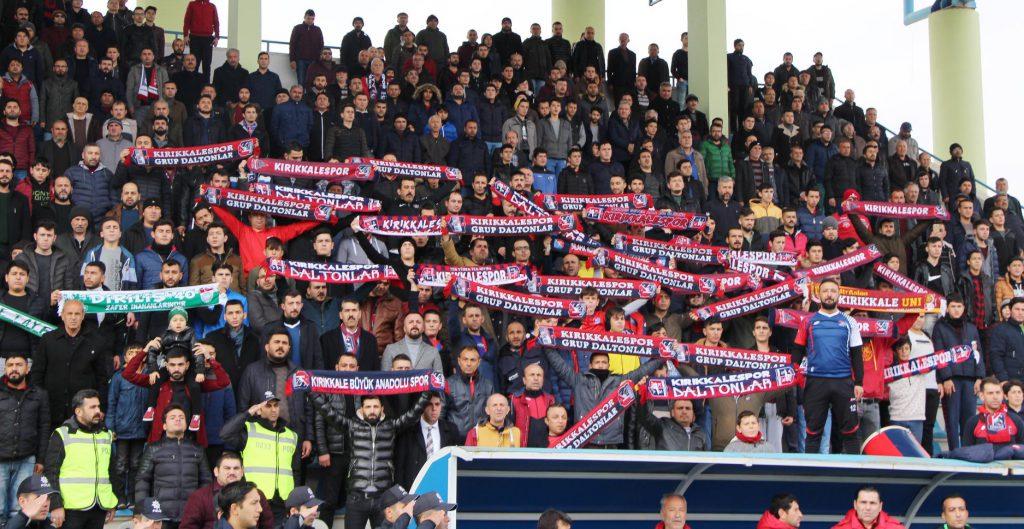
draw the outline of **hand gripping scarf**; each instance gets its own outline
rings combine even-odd
[[[382,396],[430,391],[445,391],[446,383],[443,374],[424,369],[422,370],[375,372],[362,371],[352,372],[317,370],[298,370],[290,376],[286,392],[290,395],[296,392],[307,392],[323,394],[368,396],[369,395]]]

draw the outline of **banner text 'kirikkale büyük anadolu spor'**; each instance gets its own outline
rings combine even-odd
[[[455,167],[419,163],[392,161],[387,161],[379,159],[354,157],[349,157],[345,163],[360,164],[369,164],[374,168],[375,174],[386,179],[407,178],[419,178],[440,180],[461,181],[462,177],[461,170]]]
[[[512,263],[505,264],[474,266],[451,266],[431,264],[421,264],[416,266],[416,281],[419,286],[428,287],[446,287],[453,277],[460,277],[483,285],[496,286],[519,283],[526,281],[530,273],[527,266]]]
[[[105,313],[117,313],[162,312],[177,308],[188,309],[204,307],[226,303],[226,295],[221,293],[216,284],[158,289],[126,291],[62,291],[58,306],[58,312],[62,311],[66,302],[70,300],[81,301],[87,314]]]
[[[330,182],[353,181],[369,181],[374,179],[375,173],[372,165],[365,163],[336,163],[301,161],[253,157],[246,162],[245,167],[249,172],[250,181],[254,180],[253,176],[256,175],[307,180],[324,180]]]
[[[200,188],[200,196],[210,205],[230,208],[269,215],[310,221],[329,222],[336,218],[336,207],[330,204],[318,203],[273,195],[266,195],[228,188],[218,188],[203,184]]]
[[[563,276],[546,276],[534,274],[525,283],[526,290],[532,294],[561,297],[579,298],[585,288],[595,288],[602,299],[615,298],[632,300],[653,298],[657,293],[660,287],[658,283],[651,281],[624,279],[571,277]]]
[[[186,147],[150,148],[131,147],[123,161],[126,166],[141,166],[171,168],[182,167],[194,165],[206,165],[239,160],[259,155],[260,149],[258,140],[251,138],[216,144]]]
[[[382,396],[430,391],[446,391],[446,382],[443,374],[425,369],[420,370],[376,372],[360,371],[351,372],[318,370],[298,370],[289,377],[287,393],[304,392],[339,395]]]
[[[398,275],[390,265],[371,265],[349,264],[333,262],[308,262],[272,259],[267,260],[267,269],[272,275],[276,275],[299,281],[312,282],[323,282],[329,284],[348,284],[400,280]]]
[[[605,428],[621,418],[627,409],[636,402],[636,394],[633,388],[633,381],[623,380],[616,390],[611,393],[600,402],[579,421],[570,428],[561,436],[550,441],[549,448],[564,449],[577,449],[586,446],[592,438]]]
[[[371,213],[380,211],[382,205],[379,200],[357,196],[346,195],[265,183],[251,183],[248,187],[248,192],[322,204],[329,204],[339,211],[346,213]]]
[[[475,303],[487,308],[530,316],[538,318],[555,317],[562,319],[575,319],[582,318],[586,312],[585,302],[556,298],[549,298],[515,292],[501,288],[483,285],[462,278],[454,277],[445,289],[445,295]]]

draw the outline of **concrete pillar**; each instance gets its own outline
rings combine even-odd
[[[183,26],[184,14],[190,0],[152,0],[145,2],[140,2],[138,5],[144,6],[151,5],[158,9],[157,13],[156,24],[168,31],[173,31],[180,32]],[[168,46],[173,39],[168,36],[167,40]]]
[[[257,68],[257,56],[262,49],[261,14],[261,6],[262,0],[230,0],[229,5],[228,24],[227,33],[229,37],[229,46],[240,50],[240,61],[243,66],[251,71]]]
[[[970,162],[978,179],[985,182],[992,181],[986,171],[984,121],[979,14],[975,9],[959,8],[949,8],[934,12],[928,17],[929,25],[930,64],[934,153],[943,158],[948,158],[948,148],[953,142],[961,144],[964,150],[964,159]]]
[[[700,99],[700,109],[707,114],[709,122],[716,117],[722,117],[728,127],[728,104],[726,54],[729,50],[726,38],[726,0],[688,0],[687,7],[689,47],[689,92],[697,95]]]
[[[561,22],[563,26],[563,37],[573,44],[580,40],[580,36],[588,25],[595,28],[595,40],[603,46],[607,52],[605,33],[605,0],[551,0],[552,22]]]

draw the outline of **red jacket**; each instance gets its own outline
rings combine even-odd
[[[28,170],[34,162],[36,157],[36,144],[32,127],[26,123],[22,122],[16,127],[10,126],[5,122],[0,125],[0,152],[9,152],[13,154],[17,163],[15,169],[24,170]]]
[[[904,529],[904,527],[900,522],[893,518],[883,511],[879,515],[875,524],[871,527],[866,527],[858,520],[855,509],[850,509],[842,520],[831,529]]]
[[[189,497],[182,511],[179,529],[212,529],[218,520],[214,497],[222,487],[216,481],[195,490]],[[259,491],[262,510],[258,520],[257,529],[272,529],[274,525],[273,515],[263,492]]]
[[[209,364],[212,371],[200,386],[202,392],[207,393],[223,389],[230,384],[229,376],[220,364],[214,359],[210,359]],[[139,369],[146,358],[147,354],[137,354],[123,369],[122,376],[131,383],[141,387],[151,388],[148,374],[139,373]],[[172,387],[167,383],[162,383],[159,388],[159,392],[154,410],[154,417],[162,417],[164,409],[171,403],[172,395]],[[206,424],[203,411],[199,409],[201,420],[200,428],[195,439],[200,446],[207,447]],[[162,422],[153,420],[148,442],[154,442],[160,439],[163,433]]]
[[[665,525],[664,522],[660,522],[656,525],[655,529],[665,529]],[[687,523],[684,527],[684,529],[691,529],[689,525]]]
[[[756,529],[794,529],[790,525],[784,522],[766,510],[762,515],[757,524]]]
[[[219,37],[219,20],[216,6],[208,0],[194,0],[189,3],[185,13],[183,25],[183,34],[186,38],[190,36],[211,37]]]
[[[284,243],[321,224],[316,221],[305,221],[287,225],[270,228],[258,232],[241,221],[227,210],[218,206],[213,206],[214,211],[223,223],[238,239],[244,272],[247,276],[251,270],[265,261],[265,256],[264,252],[267,238],[276,237]]]
[[[515,426],[520,428],[523,447],[527,441],[531,419],[543,419],[546,415],[548,406],[556,402],[555,396],[543,392],[539,397],[530,397],[523,392],[518,394],[511,396],[511,406],[515,422]]]

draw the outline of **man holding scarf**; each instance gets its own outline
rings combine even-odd
[[[1024,443],[1024,420],[1015,414],[1009,412],[1004,401],[1004,392],[1000,381],[994,377],[989,377],[981,381],[981,393],[982,405],[978,409],[978,413],[967,421],[963,433],[963,446],[971,446],[986,443],[991,443],[996,451],[996,459],[1000,459],[1000,450],[1011,445],[1016,445]]]
[[[164,90],[163,86],[169,79],[168,71],[162,66],[156,63],[154,51],[147,46],[140,53],[140,61],[133,66],[128,72],[127,105],[132,114],[136,116],[142,107],[147,107],[159,99]]]

